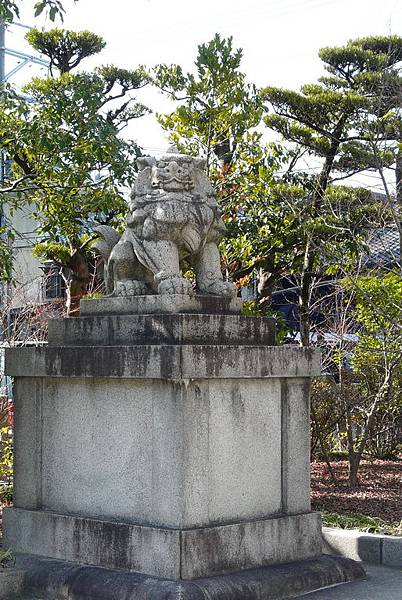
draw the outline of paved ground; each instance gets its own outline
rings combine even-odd
[[[326,589],[322,591],[315,592],[302,596],[307,600],[402,600],[402,568],[400,569],[366,564],[367,579]]]

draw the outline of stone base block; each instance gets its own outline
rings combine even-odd
[[[19,555],[16,563],[25,570],[25,593],[37,594],[50,600],[106,600],[115,599],[136,600],[283,600],[298,597],[312,591],[366,577],[361,564],[342,557],[324,556],[302,561],[241,571],[231,574],[186,581],[176,581],[151,578],[145,575],[80,565],[36,557]]]
[[[205,345],[214,344],[234,346],[245,346],[275,345],[275,320],[268,317],[248,317],[232,314],[167,314],[125,315],[96,315],[58,319],[54,318],[49,320],[49,346],[85,346],[156,345]]]
[[[80,303],[80,315],[91,315],[156,314],[183,313],[212,314],[240,314],[242,309],[242,300],[238,298],[229,298],[214,296],[205,296],[199,295],[193,296],[182,294],[173,294],[159,295],[155,295],[112,297],[107,297],[87,299],[82,299]]]
[[[10,508],[4,510],[3,523],[5,540],[4,544],[14,552],[38,555],[97,566],[141,572],[155,577],[188,580],[274,564],[283,563],[315,557],[321,553],[321,522],[319,513],[307,513],[219,526],[189,529],[171,529],[92,519],[48,512]]]
[[[20,600],[25,596],[21,595],[24,593],[24,584],[25,572],[24,568],[16,568],[11,564],[6,565],[0,569],[0,600]]]

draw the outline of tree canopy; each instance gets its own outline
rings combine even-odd
[[[307,86],[309,95],[273,88],[258,89],[247,81],[241,70],[242,51],[233,47],[232,39],[223,39],[217,34],[211,42],[199,46],[195,64],[195,73],[184,74],[178,65],[157,67],[153,81],[179,104],[173,113],[158,117],[161,124],[170,134],[171,139],[191,152],[203,151],[208,155],[211,174],[215,179],[228,230],[227,236],[222,246],[224,266],[243,285],[251,275],[257,275],[259,299],[265,301],[283,275],[306,273],[311,278],[314,269],[330,267],[343,255],[355,251],[369,220],[372,209],[368,191],[343,187],[329,188],[331,173],[337,153],[334,143],[336,126],[345,135],[343,111],[349,113],[351,98],[342,91],[337,94],[331,89],[326,94],[318,93],[318,86]],[[312,152],[328,159],[318,178],[295,169],[300,158]],[[264,142],[264,124],[284,135],[284,144]],[[310,296],[311,280],[304,280],[306,304]],[[352,112],[360,105],[367,107],[367,99],[358,97]],[[320,252],[313,252],[307,245],[312,239]],[[277,111],[271,115],[267,99]],[[305,320],[308,327],[308,307],[306,307]],[[297,116],[304,121],[295,123]],[[291,109],[296,115],[291,119]],[[310,256],[315,256],[310,266]]]
[[[259,124],[262,112],[262,106],[257,94],[255,86],[246,82],[245,76],[240,69],[242,50],[233,47],[233,38],[224,39],[217,33],[211,41],[199,46],[195,64],[195,73],[184,73],[179,65],[158,65],[153,71],[152,82],[180,104],[175,111],[166,115],[158,115],[158,119],[163,128],[171,132],[171,140],[193,154],[206,154],[208,168],[217,160],[223,165],[229,165],[241,149],[241,144],[250,130]]]
[[[36,247],[36,252],[76,273],[77,260],[86,269],[85,252],[95,221],[108,222],[126,211],[121,187],[132,185],[135,175],[135,158],[140,152],[139,146],[134,142],[123,139],[120,134],[128,122],[147,113],[149,109],[135,100],[133,93],[148,83],[142,69],[128,70],[109,65],[97,68],[92,72],[72,72],[86,56],[97,52],[105,45],[102,39],[88,32],[74,33],[57,29],[48,32],[30,31],[27,37],[38,48],[45,49],[54,68],[60,68],[60,72],[50,77],[34,79],[22,89],[24,95],[16,93],[9,85],[3,89],[0,98],[0,144],[12,160],[12,172],[2,191],[11,203],[23,200],[31,204],[34,217],[39,222],[38,237],[43,239]],[[81,268],[80,280],[85,279]]]

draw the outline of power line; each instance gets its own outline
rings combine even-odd
[[[49,67],[49,62],[39,57],[6,47],[5,38],[6,28],[4,22],[0,20],[0,83],[7,81],[13,77],[16,73],[29,64],[34,64]],[[14,58],[20,59],[20,61],[12,70],[7,73],[5,71],[5,55],[8,55]],[[32,28],[27,25],[16,23],[12,24],[28,29]]]

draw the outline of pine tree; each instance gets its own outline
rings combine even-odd
[[[315,84],[303,85],[300,92],[274,87],[265,87],[260,95],[273,111],[264,118],[267,126],[282,135],[285,140],[295,143],[322,160],[322,168],[316,177],[308,199],[312,219],[322,211],[326,190],[334,180],[344,178],[368,169],[391,166],[395,163],[401,138],[402,124],[401,108],[402,84],[398,66],[402,58],[402,38],[394,36],[357,39],[340,48],[323,48],[319,53],[327,73]],[[318,265],[320,248],[307,228],[304,246],[304,254],[299,302],[302,345],[309,345],[309,306],[312,286]]]

